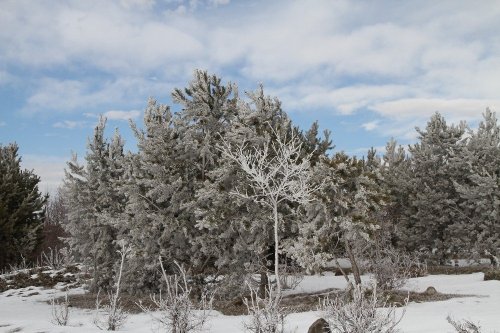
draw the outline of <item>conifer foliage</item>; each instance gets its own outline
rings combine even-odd
[[[38,188],[40,178],[32,172],[21,168],[21,159],[18,155],[18,147],[15,143],[4,146],[0,145],[0,269],[6,268],[10,265],[15,265],[23,259],[28,259],[37,246],[41,241],[41,235],[45,212],[44,207],[47,197],[41,194]]]
[[[68,164],[65,183],[65,192],[68,211],[68,218],[64,228],[69,235],[68,242],[75,258],[84,262],[93,268],[93,288],[110,288],[113,283],[113,272],[117,256],[117,239],[118,233],[121,228],[118,217],[124,208],[124,197],[119,190],[123,172],[123,141],[117,132],[110,143],[104,136],[106,120],[102,117],[95,128],[93,137],[89,140],[87,153],[85,157],[86,164],[82,165],[78,163],[76,155]]]
[[[169,107],[150,98],[144,113],[143,126],[131,124],[138,143],[136,152],[123,152],[124,142],[117,131],[112,138],[105,138],[106,119],[101,118],[89,140],[85,163],[80,164],[76,157],[69,162],[63,192],[68,217],[64,222],[68,243],[75,258],[86,263],[93,271],[93,286],[97,289],[111,287],[117,268],[117,243],[122,240],[131,245],[131,252],[123,273],[123,288],[131,292],[157,292],[161,285],[162,270],[155,258],[162,257],[167,262],[177,262],[184,267],[196,295],[215,283],[229,288],[220,295],[229,298],[250,277],[260,274],[259,297],[265,297],[272,269],[279,276],[279,265],[293,263],[314,273],[338,257],[348,257],[352,264],[356,285],[360,283],[362,249],[374,250],[383,243],[396,251],[418,252],[428,258],[443,261],[457,255],[468,256],[473,253],[498,258],[500,182],[500,128],[493,112],[487,110],[477,132],[470,130],[465,123],[450,126],[440,114],[433,115],[424,130],[418,129],[418,141],[405,149],[392,139],[381,157],[372,149],[361,159],[340,152],[328,155],[332,146],[328,130],[321,138],[317,122],[307,131],[298,130],[283,110],[279,99],[266,96],[262,86],[242,97],[234,83],[224,83],[219,77],[197,70],[187,88],[173,90],[172,99],[181,109],[174,113]],[[168,274],[175,272],[175,267],[164,266]],[[9,149],[2,148],[3,160]]]

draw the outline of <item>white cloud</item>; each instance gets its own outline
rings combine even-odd
[[[60,185],[61,187],[64,176],[64,170],[66,166],[66,162],[71,159],[59,156],[51,156],[28,154],[22,156],[22,167],[34,171],[36,175],[40,176],[41,180],[39,188],[42,192],[54,193]]]
[[[468,119],[476,119],[481,117],[481,115],[488,107],[494,110],[500,110],[500,100],[486,99],[451,99],[429,98],[410,98],[408,99],[400,99],[373,105],[371,108],[381,115],[393,119],[429,118],[433,113],[438,112],[444,115],[447,115],[453,118]]]
[[[228,5],[230,2],[230,0],[208,0],[209,4],[210,4],[214,6]]]
[[[124,120],[135,119],[139,117],[141,113],[141,112],[137,110],[125,111],[115,110],[112,110],[105,112],[104,115],[108,120]]]
[[[0,56],[6,65],[37,69],[79,67],[105,75],[105,80],[63,79],[45,78],[37,82],[24,108],[26,113],[47,112],[70,112],[90,108],[105,110],[127,110],[140,108],[151,95],[166,95],[172,87],[184,84],[194,68],[205,68],[227,77],[231,76],[253,87],[261,81],[283,100],[287,110],[324,109],[338,114],[351,115],[364,110],[371,110],[383,118],[374,131],[399,134],[403,128],[412,127],[437,110],[452,118],[478,119],[487,105],[497,109],[500,86],[500,41],[497,33],[500,29],[500,2],[488,1],[480,6],[472,2],[436,1],[401,2],[339,1],[319,0],[312,5],[306,1],[231,2],[227,0],[171,0],[165,1],[141,0],[89,1],[68,3],[54,2],[11,1],[3,4],[0,14]],[[6,73],[0,71],[0,84],[5,81]]]
[[[367,131],[371,131],[375,129],[379,126],[379,122],[377,119],[376,121],[366,122],[368,123],[364,123],[360,126],[363,128]]]
[[[346,152],[347,154],[351,155],[362,156],[366,156],[368,152],[371,148],[375,149],[378,156],[379,156],[383,155],[386,151],[386,146],[376,146],[374,147],[364,147],[358,148],[354,150]]]
[[[101,114],[109,120],[119,120],[126,121],[131,119],[133,120],[139,117],[141,113],[141,111],[135,110],[126,111],[118,110],[111,110],[103,113]],[[86,113],[82,114],[86,117],[91,118],[96,118],[96,119],[100,117],[100,114],[90,113]]]
[[[295,111],[305,110],[313,108],[330,108],[341,114],[348,115],[368,106],[375,102],[390,100],[396,98],[405,96],[410,93],[408,87],[401,85],[381,85],[377,86],[363,85],[355,85],[346,87],[330,88],[314,85],[305,85],[303,86],[293,86],[279,89],[270,89],[271,93],[277,96],[284,101],[286,107]]]
[[[70,80],[58,80],[50,78],[41,79],[32,95],[28,99],[22,111],[27,114],[34,114],[42,112],[73,112],[78,110],[98,107],[103,108],[118,107],[122,105],[128,106],[133,105],[141,106],[145,104],[148,96],[155,95],[163,95],[165,91],[169,91],[172,87],[172,83],[155,81],[136,77],[122,77],[115,80],[102,83],[97,83],[92,81]]]
[[[77,121],[63,120],[65,121],[60,121],[53,124],[53,127],[58,128],[71,129],[80,128],[86,126],[87,123],[82,121]]]
[[[139,8],[140,9],[151,9],[155,3],[155,0],[120,0],[121,5],[127,9],[131,8],[135,9]]]
[[[0,121],[0,127],[6,126],[8,124],[4,121]]]

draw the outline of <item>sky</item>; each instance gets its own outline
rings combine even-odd
[[[416,126],[423,127],[434,112],[440,111],[450,123],[465,120],[473,127],[488,107],[495,111],[500,107],[500,1],[434,1],[267,0],[248,1],[226,0],[114,0],[57,1],[0,0],[0,145],[15,142],[19,145],[24,167],[35,171],[42,179],[41,190],[51,192],[61,183],[66,163],[74,152],[81,156],[85,154],[87,140],[100,114],[107,116],[109,133],[118,127],[131,151],[135,149],[135,141],[128,124],[129,119],[140,123],[149,96],[171,106],[170,91],[187,86],[195,69],[206,70],[238,85],[240,92],[251,91],[263,83],[266,94],[278,97],[295,124],[306,130],[317,119],[322,129],[331,129],[336,150],[359,156],[372,146],[381,151],[391,136],[405,146],[417,139]]]

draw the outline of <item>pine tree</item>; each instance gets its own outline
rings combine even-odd
[[[38,189],[39,177],[35,175],[33,171],[26,170],[22,170],[21,165],[21,159],[18,155],[18,147],[15,143],[5,146],[0,145],[0,269],[19,263],[23,258],[29,259],[36,247],[41,241],[41,233],[45,214],[44,207],[47,200],[47,196],[42,195]]]
[[[212,228],[205,228],[198,223],[197,212],[210,203],[199,200],[197,193],[213,181],[211,172],[219,167],[220,154],[216,149],[216,143],[227,130],[236,112],[235,86],[231,84],[223,85],[219,78],[202,71],[196,71],[193,79],[187,88],[174,90],[172,97],[175,102],[181,104],[182,110],[175,114],[170,111],[170,107],[150,100],[146,109],[144,119],[144,131],[133,125],[138,142],[139,152],[127,158],[127,180],[124,186],[124,190],[128,197],[127,208],[127,217],[131,240],[138,251],[135,258],[131,259],[132,270],[141,276],[135,280],[146,282],[134,287],[148,289],[155,287],[157,263],[151,260],[160,254],[170,261],[176,260],[184,265],[192,275],[202,274],[213,265],[219,254],[215,240],[208,244],[207,240],[217,238],[217,231]]]
[[[464,218],[459,209],[460,196],[455,189],[454,182],[464,177],[467,173],[462,169],[463,165],[454,162],[454,157],[463,149],[466,126],[463,122],[457,126],[447,125],[445,119],[437,113],[431,117],[424,131],[417,128],[420,142],[408,148],[411,155],[407,169],[408,182],[406,188],[408,194],[407,207],[402,215],[398,228],[400,232],[400,244],[411,251],[423,251],[442,261],[456,252],[447,241],[451,239],[451,232],[455,223]]]
[[[272,259],[273,243],[273,236],[272,227],[268,222],[269,217],[266,210],[259,204],[250,199],[245,199],[231,194],[238,188],[245,188],[246,193],[251,193],[252,189],[247,180],[245,173],[226,156],[220,156],[218,167],[213,169],[208,175],[209,176],[197,193],[197,225],[204,233],[198,239],[205,249],[212,249],[211,254],[215,261],[215,265],[220,273],[244,286],[243,279],[247,273],[260,273],[260,295],[265,298],[265,289],[268,285],[268,260]],[[290,130],[289,120],[281,108],[279,101],[264,95],[262,87],[254,93],[248,93],[249,102],[238,101],[235,115],[224,134],[218,137],[217,151],[220,155],[223,141],[233,146],[238,146],[246,143],[255,147],[261,147],[274,137],[273,129],[270,124],[274,124],[276,129]]]
[[[117,257],[118,219],[124,208],[125,199],[119,188],[119,182],[123,173],[121,166],[123,158],[123,141],[117,131],[111,143],[104,136],[106,119],[102,116],[94,131],[93,137],[89,140],[87,153],[85,157],[86,163],[83,167],[79,164],[75,155],[68,165],[65,182],[65,191],[67,198],[68,221],[65,226],[66,232],[70,235],[68,242],[75,258],[88,264],[93,270],[93,281],[92,288],[110,288],[113,283],[113,271]]]
[[[474,255],[487,256],[492,259],[492,263],[497,264],[498,251],[500,244],[500,228],[499,223],[500,213],[500,128],[495,113],[486,110],[476,132],[471,132],[466,145],[460,155],[456,156],[458,162],[463,163],[467,173],[464,177],[454,180],[454,185],[462,200],[459,208],[463,218],[457,221],[454,225],[450,242],[456,248],[461,249],[461,254],[468,256]]]
[[[358,242],[369,240],[373,232],[379,228],[375,214],[380,209],[384,199],[379,184],[379,176],[375,170],[370,170],[366,161],[351,157],[343,153],[337,153],[332,158],[324,157],[314,170],[314,178],[323,184],[314,201],[307,206],[307,220],[299,226],[299,240],[290,245],[293,256],[302,266],[315,270],[326,265],[328,261],[335,259],[341,250],[340,254],[348,257],[351,262],[356,284],[360,283],[360,273],[357,263],[356,247]]]
[[[385,206],[383,208],[381,223],[381,230],[385,239],[391,242],[392,245],[396,245],[399,241],[399,233],[398,228],[402,227],[400,222],[410,205],[409,200],[409,191],[408,186],[412,175],[409,169],[410,163],[409,159],[403,147],[397,143],[393,138],[387,143],[385,152],[380,165],[380,170],[382,182],[381,187],[387,198]]]

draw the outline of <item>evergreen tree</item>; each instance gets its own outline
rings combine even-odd
[[[267,278],[268,268],[272,268],[268,263],[272,257],[273,243],[272,227],[268,222],[267,210],[253,200],[232,195],[237,188],[248,193],[254,193],[245,174],[238,165],[226,156],[220,156],[219,161],[219,166],[211,171],[207,180],[197,194],[197,226],[206,232],[199,239],[205,249],[212,249],[215,265],[220,273],[234,280],[239,281],[240,287],[244,286],[243,279],[247,273],[260,273],[260,296],[265,297],[265,289],[268,285]],[[232,146],[238,146],[246,144],[253,147],[261,147],[271,140],[276,139],[272,126],[277,130],[290,130],[289,121],[278,100],[265,96],[262,87],[255,92],[247,94],[249,98],[248,102],[239,101],[234,117],[224,136],[220,135],[217,147],[220,155],[223,141]]]
[[[408,188],[410,180],[411,174],[409,170],[410,163],[409,158],[405,152],[404,148],[392,139],[387,143],[385,152],[380,165],[380,170],[382,182],[381,187],[387,198],[385,207],[383,207],[381,223],[381,231],[384,235],[385,239],[390,241],[394,246],[399,242],[398,237],[399,233],[398,228],[402,228],[400,222],[410,205],[409,200],[409,192]]]
[[[118,184],[123,174],[122,166],[123,162],[123,141],[117,132],[110,144],[104,136],[106,121],[102,116],[94,131],[93,137],[89,140],[87,153],[85,157],[86,162],[84,166],[79,164],[75,155],[68,165],[65,182],[65,191],[67,199],[68,220],[65,226],[66,232],[70,235],[68,242],[75,258],[88,264],[93,270],[93,289],[111,287],[113,283],[113,270],[117,258],[118,219],[124,208],[125,198],[119,190]]]
[[[47,200],[47,196],[43,196],[38,189],[39,177],[29,170],[22,170],[21,165],[21,159],[18,155],[18,147],[15,143],[5,146],[0,145],[0,269],[19,263],[23,259],[29,259],[36,247],[41,241],[41,233],[45,214],[44,207]]]
[[[464,218],[459,209],[460,196],[455,189],[454,182],[465,177],[466,173],[462,165],[454,162],[454,158],[463,149],[466,127],[465,123],[461,123],[457,126],[453,125],[449,126],[441,115],[437,113],[431,117],[424,131],[417,128],[420,142],[408,147],[411,155],[407,169],[408,182],[405,188],[408,196],[407,207],[403,213],[399,224],[400,238],[400,244],[412,251],[423,251],[434,256],[441,261],[457,252],[448,241],[452,238],[453,225]]]
[[[384,199],[379,184],[380,179],[377,170],[370,170],[366,161],[351,157],[343,153],[337,153],[332,158],[324,157],[321,163],[317,164],[314,170],[314,177],[318,183],[324,183],[317,195],[316,200],[307,205],[306,220],[299,227],[299,235],[298,240],[290,245],[293,256],[303,266],[312,270],[318,269],[339,255],[347,256],[351,262],[356,284],[360,283],[360,272],[357,264],[356,251],[355,247],[359,241],[370,239],[372,233],[379,228],[375,214],[380,209]]]
[[[220,152],[216,150],[217,143],[230,126],[236,112],[236,94],[234,84],[221,85],[221,79],[202,71],[196,71],[193,79],[185,90],[177,89],[173,92],[173,100],[184,108],[176,114],[172,114],[169,107],[150,100],[144,116],[144,131],[133,125],[139,142],[139,153],[131,158],[129,165],[131,178],[125,187],[129,197],[127,211],[132,241],[139,250],[134,265],[143,277],[138,281],[147,281],[157,267],[157,263],[150,260],[159,254],[171,261],[176,260],[186,266],[190,273],[195,275],[203,273],[214,265],[219,256],[220,247],[215,245],[220,231],[200,224],[196,214],[211,203],[200,200],[198,193],[214,181],[211,172],[220,166]],[[140,287],[149,288],[155,285],[150,281]]]
[[[496,257],[499,256],[500,238],[500,128],[495,113],[486,110],[476,132],[471,132],[466,145],[459,156],[455,156],[459,163],[464,163],[465,177],[454,180],[454,185],[462,200],[459,208],[463,218],[457,221],[453,226],[451,243],[457,248],[462,249],[462,254],[467,255],[475,254],[490,257],[493,264],[498,264]]]

